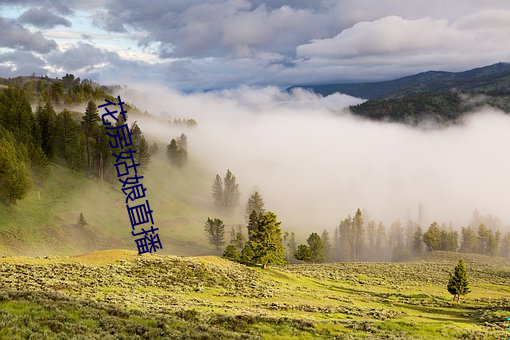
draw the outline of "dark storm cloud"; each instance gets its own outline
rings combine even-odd
[[[14,21],[0,17],[0,40],[0,46],[38,52],[41,53],[47,53],[56,48],[57,46],[56,41],[47,39],[39,32],[33,33]]]
[[[54,14],[43,8],[30,8],[21,15],[18,19],[19,22],[25,24],[31,24],[36,27],[48,29],[59,25],[69,27],[72,25],[70,21],[60,16]]]

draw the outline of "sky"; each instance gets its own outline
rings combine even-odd
[[[127,84],[148,81],[183,91],[211,90],[249,86],[277,86],[281,88],[291,85],[384,80],[430,70],[458,71],[510,60],[510,2],[503,0],[420,1],[412,0],[318,0],[314,1],[204,0],[141,1],[137,0],[38,0],[0,0],[0,77],[11,77],[34,74],[60,78],[67,72],[105,84]]]

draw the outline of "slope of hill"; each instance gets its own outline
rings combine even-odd
[[[453,72],[431,71],[421,73],[393,80],[379,82],[336,84],[312,85],[300,85],[289,88],[303,88],[312,90],[317,93],[327,95],[338,92],[365,99],[384,99],[413,95],[430,92],[434,93],[437,92],[455,90],[463,92],[478,93],[510,93],[510,63],[498,63],[493,65],[477,68],[462,72]]]
[[[39,255],[57,254],[72,255],[89,251],[115,248],[136,249],[131,230],[128,214],[125,207],[125,196],[117,184],[88,177],[83,173],[52,163],[48,174],[43,182],[34,185],[25,198],[10,207],[0,204],[0,254]],[[166,160],[164,153],[153,156],[153,161],[144,177],[144,185],[148,188],[147,195],[154,213],[155,227],[159,227],[163,249],[157,253],[189,255],[215,253],[203,235],[202,227],[208,216],[215,216],[209,197],[211,179],[205,173],[204,169],[192,162],[183,170],[177,169]],[[80,227],[77,223],[80,212],[83,213],[88,225]],[[198,194],[203,189],[204,195]]]
[[[299,265],[261,269],[248,267],[214,257],[179,258],[153,255],[140,256],[128,251],[105,251],[76,257],[54,257],[36,258],[4,257],[0,259],[0,338],[51,337],[100,339],[118,337],[147,339],[154,338],[174,339],[191,338],[209,339],[226,338],[238,339],[347,338],[457,338],[472,339],[509,337],[506,319],[510,314],[509,300],[510,270],[508,261],[496,266],[484,257],[465,255],[469,269],[472,292],[458,304],[452,302],[451,296],[446,290],[446,281],[457,261],[446,253],[440,254],[440,262],[378,263],[350,263]]]

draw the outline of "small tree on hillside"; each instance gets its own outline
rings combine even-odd
[[[266,265],[277,264],[285,264],[284,251],[284,247],[282,243],[281,222],[277,222],[277,217],[273,212],[269,211],[264,213],[260,213],[258,219],[258,228],[251,233],[250,240],[245,247],[250,247],[253,253],[252,263],[261,265],[264,269]]]
[[[298,246],[296,252],[295,250],[294,256],[297,260],[304,261],[308,262],[311,261],[312,254],[310,249],[311,248],[306,245],[302,244]]]
[[[457,266],[455,267],[453,275],[450,273],[449,281],[447,286],[447,290],[454,296],[453,299],[457,299],[457,302],[460,302],[460,296],[465,295],[470,292],[468,275],[467,271],[467,267],[463,259],[460,259]]]
[[[225,230],[224,222],[216,218],[212,219],[208,218],[204,228],[210,243],[215,246],[217,251],[219,251],[221,246],[224,244]]]
[[[82,226],[88,225],[88,224],[85,219],[82,213],[80,213],[78,221],[78,225],[84,227]]]
[[[214,206],[220,211],[223,209],[224,205],[224,195],[223,182],[218,173],[215,178],[215,180],[212,187],[212,194],[214,201]]]
[[[240,256],[241,256],[237,248],[234,244],[230,244],[226,246],[226,247],[223,254],[223,257],[229,260],[237,262],[240,260]]]

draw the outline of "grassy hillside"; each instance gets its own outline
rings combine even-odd
[[[56,164],[51,164],[49,174],[39,183],[35,183],[27,196],[11,208],[0,204],[0,254],[41,255],[71,255],[96,250],[117,248],[136,249],[125,204],[125,196],[121,190],[121,183],[100,182],[94,178],[88,178],[84,173],[76,172]],[[146,194],[151,206],[156,227],[160,228],[159,232],[163,247],[162,254],[194,255],[214,253],[213,249],[207,244],[202,227],[207,217],[218,215],[211,207],[210,188],[212,178],[203,168],[192,161],[182,170],[177,169],[169,164],[164,154],[156,155],[142,182],[147,189]],[[89,225],[81,227],[76,224],[81,211]]]
[[[301,339],[312,338],[352,338],[433,339],[437,338],[502,339],[509,336],[506,318],[510,316],[510,263],[501,261],[498,265],[484,256],[467,256],[472,292],[457,305],[445,289],[449,271],[456,265],[456,255],[436,254],[430,262],[396,263],[351,263],[300,265],[262,269],[247,267],[214,257],[183,258],[151,255],[139,256],[129,251],[104,251],[75,257],[48,257],[42,258],[6,257],[0,258],[0,338],[52,337],[105,338],[120,337],[137,339],[162,338],[174,339],[185,338]]]

